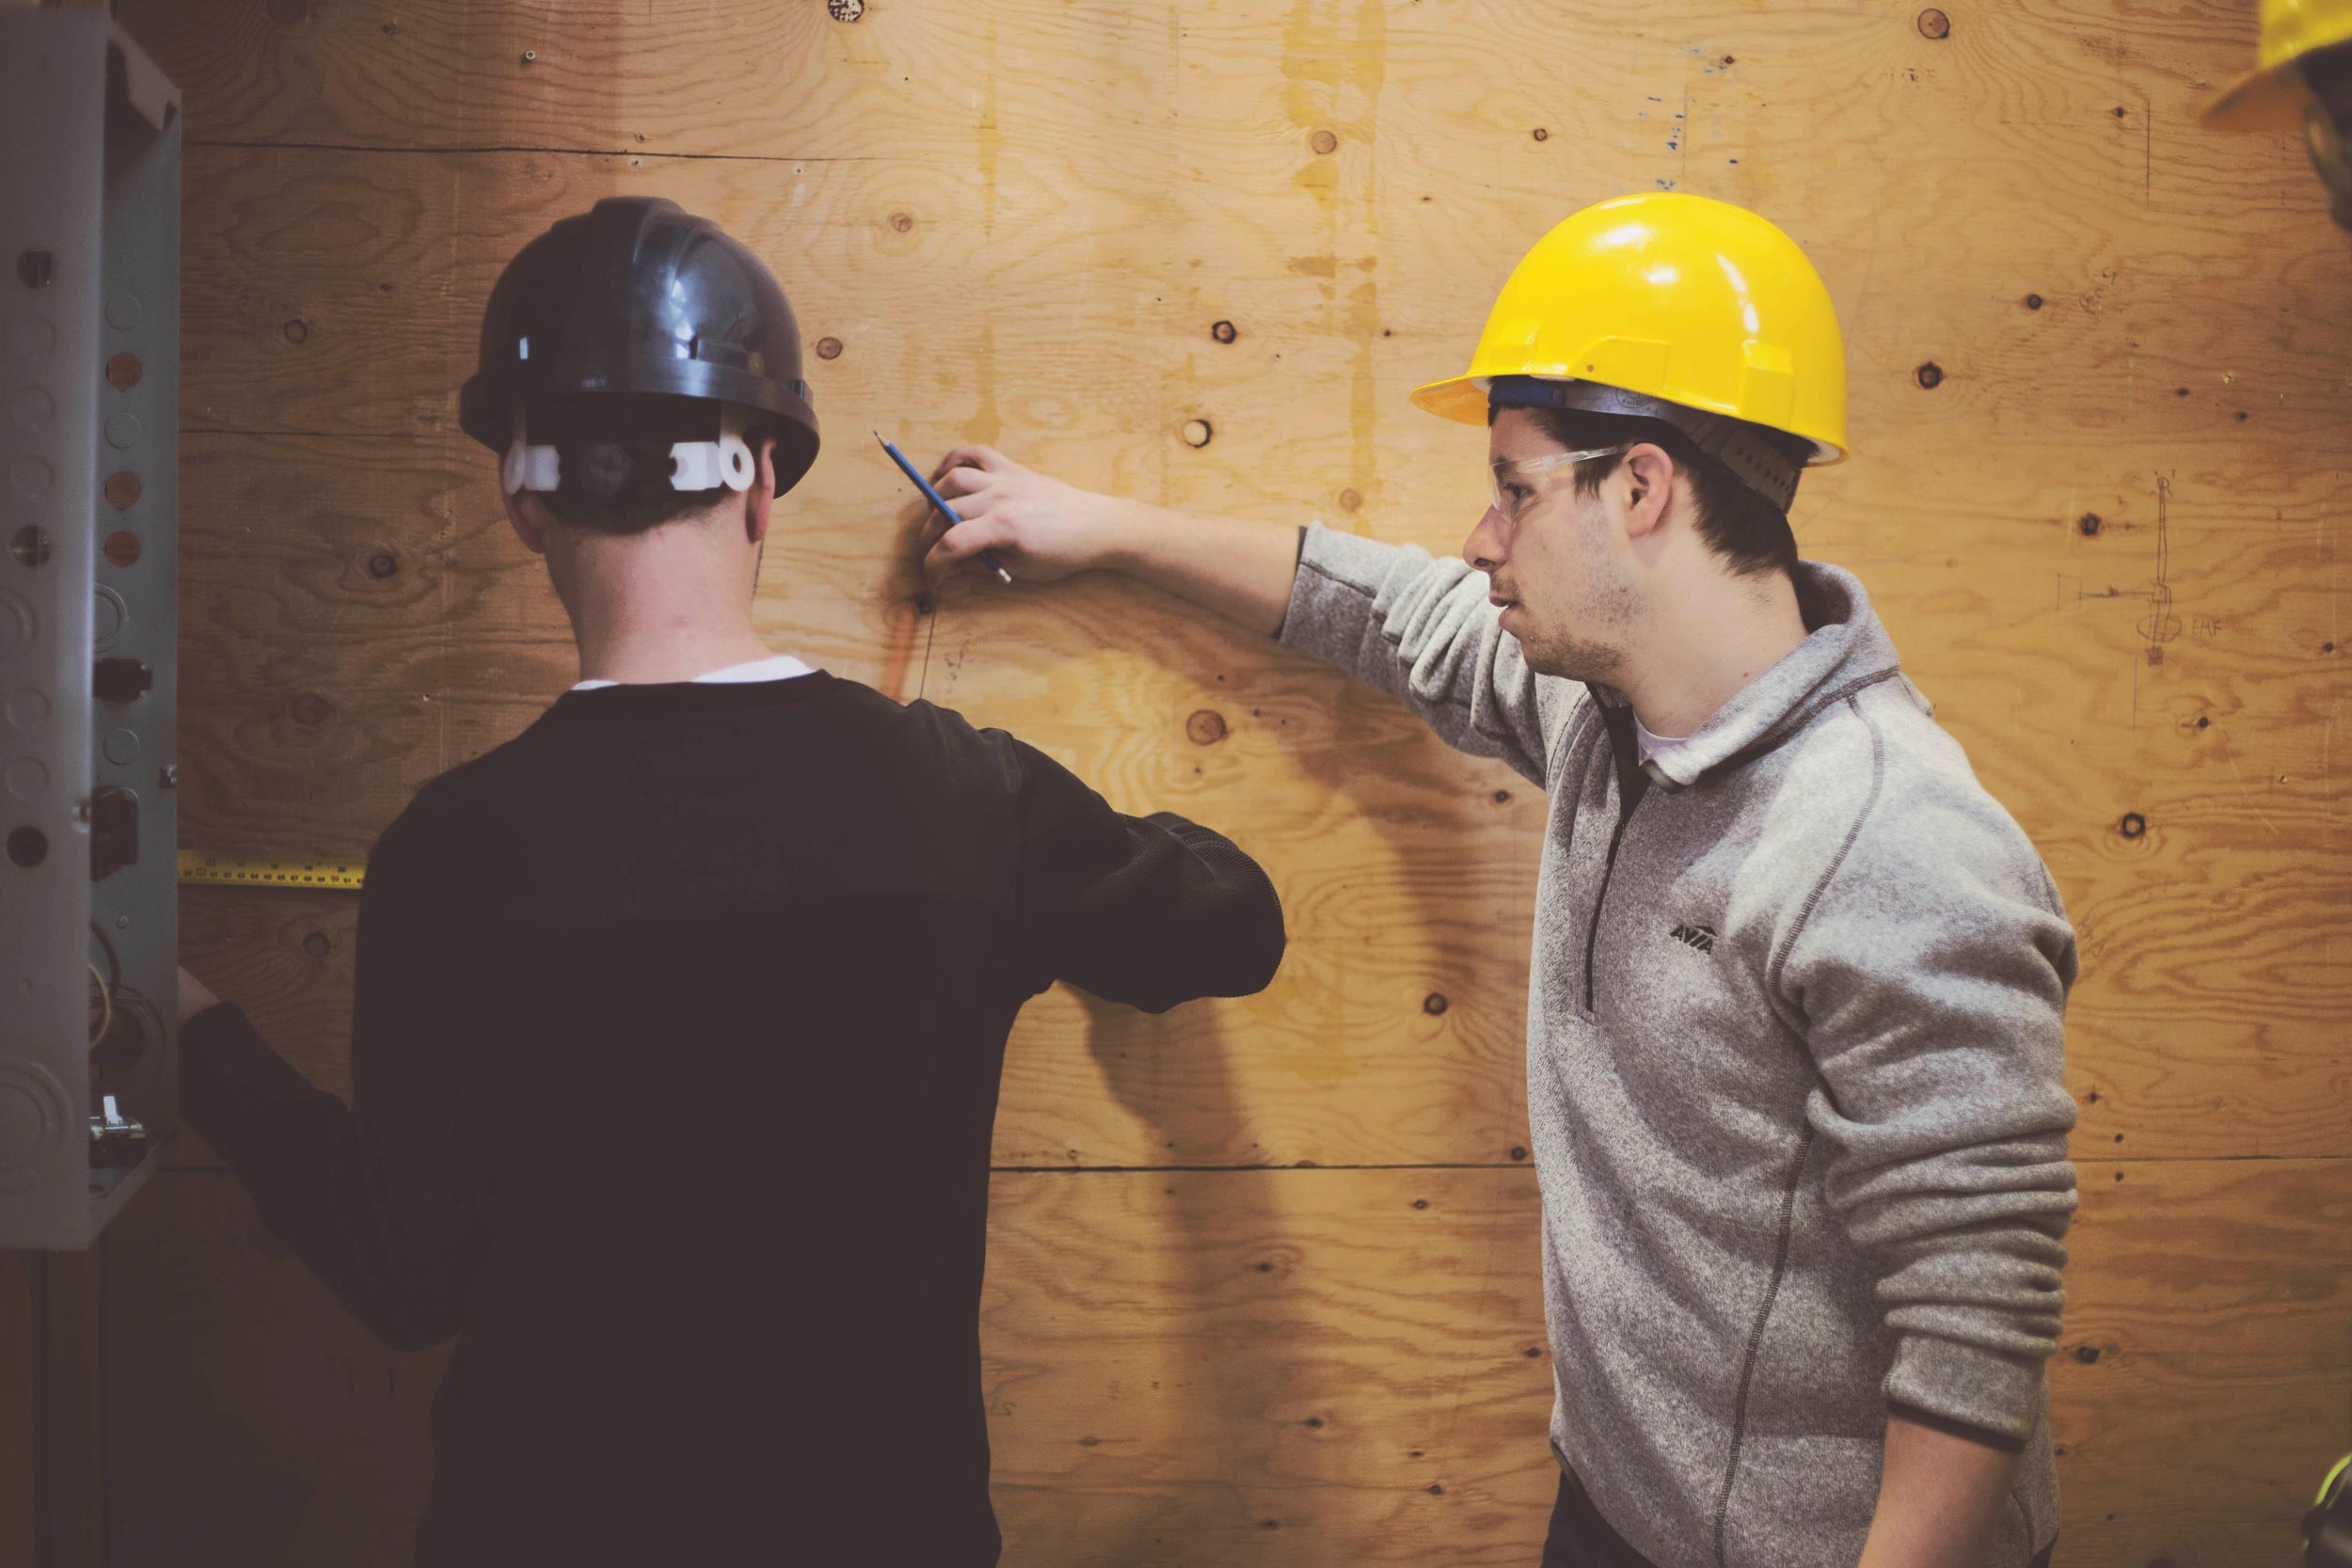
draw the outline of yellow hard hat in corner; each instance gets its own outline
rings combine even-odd
[[[1828,289],[1800,247],[1772,223],[1739,206],[1684,193],[1627,196],[1588,207],[1555,227],[1521,260],[1501,290],[1467,372],[1415,390],[1416,405],[1461,423],[1486,423],[1490,382],[1506,375],[1590,384],[1790,434],[1812,443],[1811,464],[1836,463],[1846,455],[1846,356]]]
[[[2298,67],[2301,60],[2313,52],[2352,41],[2352,0],[2262,0],[2258,66],[2209,102],[2200,116],[2201,125],[2228,131],[2299,132],[2303,127],[2305,107],[2312,95]]]

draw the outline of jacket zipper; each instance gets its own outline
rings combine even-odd
[[[1608,849],[1603,875],[1589,922],[1584,964],[1583,1009],[1588,1015],[1595,1010],[1595,957],[1598,925],[1613,874],[1613,868],[1626,829],[1646,791],[1641,790],[1633,793],[1620,815]]]

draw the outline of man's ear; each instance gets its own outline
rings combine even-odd
[[[773,462],[774,440],[769,439],[761,442],[757,454],[755,473],[746,494],[745,524],[748,543],[763,544],[769,531],[775,483],[775,473]]]
[[[541,513],[526,501],[527,492],[509,492],[502,495],[506,515],[514,532],[526,548],[535,555],[545,555],[548,547],[548,521]]]
[[[1672,501],[1678,472],[1674,462],[1662,448],[1651,443],[1638,443],[1628,451],[1615,479],[1627,487],[1627,531],[1629,538],[1641,538],[1651,534],[1663,523]]]

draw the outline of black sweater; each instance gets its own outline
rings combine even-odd
[[[820,673],[769,684],[621,687],[567,694],[518,738],[426,785],[373,849],[362,903],[350,1105],[311,1087],[226,1006],[198,1016],[183,1033],[185,1115],[231,1164],[263,1216],[361,1321],[392,1344],[420,1348],[463,1333],[434,1405],[437,1474],[418,1547],[421,1563],[899,1563],[953,1568],[996,1560],[977,1340],[991,1135],[1006,1036],[1021,1004],[1057,979],[1148,1010],[1264,988],[1285,944],[1279,905],[1264,873],[1222,837],[1173,816],[1123,817],[1063,768],[1009,736]]]

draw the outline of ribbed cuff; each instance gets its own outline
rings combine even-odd
[[[1883,1390],[1888,1403],[1976,1431],[1987,1441],[2023,1443],[2041,1420],[2046,1397],[2045,1368],[2042,1358],[2025,1358],[1931,1336],[1913,1334],[1900,1339]]]
[[[1955,1437],[2009,1453],[2021,1453],[2026,1445],[2025,1439],[2011,1437],[1899,1403],[1890,1403],[1887,1408],[1890,1418],[1902,1418],[1912,1423]]]

